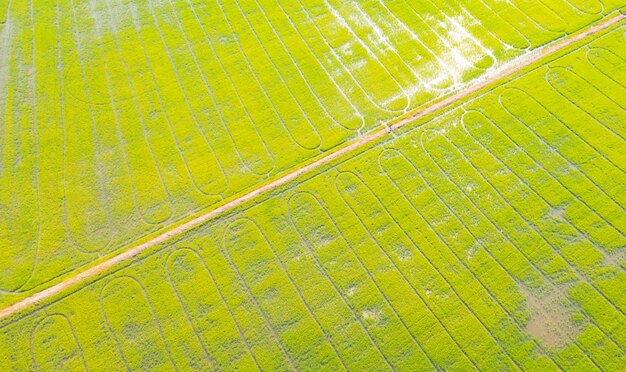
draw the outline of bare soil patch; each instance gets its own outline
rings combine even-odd
[[[531,317],[526,326],[526,331],[533,336],[549,347],[560,348],[565,346],[580,333],[580,329],[572,321],[572,310],[565,305],[566,300],[563,296],[560,291],[555,290],[548,293],[538,293],[520,285],[520,290],[525,295],[527,308],[531,313]]]

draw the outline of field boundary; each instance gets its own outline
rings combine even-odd
[[[381,139],[408,125],[444,109],[448,108],[494,83],[507,78],[542,59],[621,22],[626,18],[626,14],[618,13],[584,30],[566,37],[527,53],[516,59],[503,65],[492,73],[481,78],[457,92],[407,114],[397,122],[393,122],[380,129],[375,130],[311,162],[293,170],[268,183],[262,184],[248,192],[217,207],[209,210],[148,240],[68,277],[56,284],[33,294],[0,310],[0,320],[33,306],[85,281],[95,277],[113,267],[126,262],[146,251],[162,244],[252,200],[292,181],[358,149]]]

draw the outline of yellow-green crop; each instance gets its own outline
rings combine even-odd
[[[626,213],[626,158],[624,154],[626,125],[626,29],[622,25],[510,78],[505,83],[467,99],[454,108],[344,159],[249,203],[73,290],[28,312],[3,320],[0,330],[0,361],[10,369],[175,370],[239,369],[366,370],[621,370],[626,363]],[[331,16],[321,7],[311,7],[308,12],[294,12],[294,17],[312,16],[319,23]],[[76,218],[75,231],[88,231],[84,220]],[[154,120],[165,120],[165,111],[156,110]],[[137,73],[131,77],[149,82],[153,78]],[[160,94],[155,90],[145,89],[140,97]],[[552,13],[537,12],[538,23]],[[104,148],[98,141],[80,146]],[[187,180],[187,173],[180,171],[178,180]],[[524,9],[532,2],[520,2],[518,9]],[[90,116],[89,109],[72,113]],[[262,157],[253,167],[266,166]],[[518,3],[492,2],[503,7]],[[401,107],[399,98],[388,107]],[[276,165],[287,160],[275,156]],[[338,25],[326,32],[340,32]]]
[[[470,1],[396,0],[392,1],[286,0],[207,1],[185,0],[50,0],[4,1],[0,1],[0,304],[9,304],[46,287],[89,264],[252,188],[434,99],[454,91],[528,51],[602,19],[624,3],[617,0],[558,0]]]

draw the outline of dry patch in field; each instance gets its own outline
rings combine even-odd
[[[526,324],[526,331],[538,339],[544,344],[551,347],[563,347],[569,344],[570,340],[575,338],[581,330],[572,322],[571,311],[564,303],[565,300],[560,291],[554,290],[544,293],[539,293],[522,285],[519,287],[526,300],[526,304],[532,316]]]
[[[621,250],[623,251],[614,252],[606,255],[604,261],[605,266],[622,266],[626,268],[626,251]]]

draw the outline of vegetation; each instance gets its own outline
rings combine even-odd
[[[578,370],[620,370],[626,363],[626,213],[626,158],[623,151],[626,128],[626,29],[623,25],[520,73],[499,86],[476,95],[449,110],[332,165],[208,223],[195,230],[36,309],[2,321],[0,360],[16,369],[194,369],[335,370],[339,369]],[[523,24],[523,32],[498,35],[520,49],[557,37],[557,32],[532,29],[543,24],[560,31],[572,26],[569,19],[590,19],[592,15],[564,16],[564,2],[550,2],[554,11],[525,9],[536,2],[467,2],[465,9],[479,16],[488,5],[514,8],[483,18],[500,22],[481,35],[495,42],[494,34]],[[235,183],[242,185],[252,171],[273,172],[297,161],[296,150],[283,143],[281,153],[250,161],[251,170],[228,174],[226,188],[200,182],[193,186],[227,193]],[[355,104],[363,118],[382,120],[420,103],[412,97],[388,99],[394,90],[378,90],[372,81],[358,91],[376,93],[378,104]],[[302,12],[284,8],[275,17],[312,15],[318,23],[330,17],[330,1]],[[568,2],[591,14],[602,9],[591,2]],[[359,110],[364,107],[397,111],[376,117]],[[160,204],[148,214],[154,223],[167,214]],[[89,231],[77,219],[67,219],[70,231]],[[148,88],[128,98],[147,96],[160,93]],[[192,131],[194,120],[181,120],[182,130]],[[155,118],[179,112],[175,108],[155,112]],[[175,204],[182,197],[170,190],[167,198]],[[442,2],[442,10],[451,11],[458,3]],[[536,17],[531,24],[520,23],[524,14]],[[161,91],[183,92],[171,84]],[[126,193],[107,193],[126,201]],[[483,57],[474,59],[478,66],[488,64]],[[403,66],[387,60],[379,66]],[[189,182],[181,175],[174,186]],[[545,17],[558,14],[563,23]],[[505,50],[492,55],[500,62]],[[166,145],[152,154],[165,155]],[[239,132],[234,138],[254,138]],[[131,78],[152,80],[138,73]],[[258,125],[258,134],[271,128]],[[123,218],[116,222],[135,227]],[[342,27],[324,30],[339,33]]]
[[[176,0],[159,1],[95,0],[79,2],[74,0],[32,1],[0,1],[0,241],[0,304],[7,305],[48,286],[68,274],[236,195],[454,90],[530,50],[598,21],[624,3],[616,0],[593,1],[451,1],[361,1],[317,0],[313,1],[255,0],[233,2]],[[600,50],[594,60],[598,67],[615,63],[617,57]],[[606,148],[606,161],[618,165],[619,147]],[[575,93],[563,93],[575,103],[595,105]],[[567,71],[554,69],[555,79],[570,78]],[[591,146],[603,140],[589,133]],[[607,188],[609,195],[619,194],[619,189]]]

